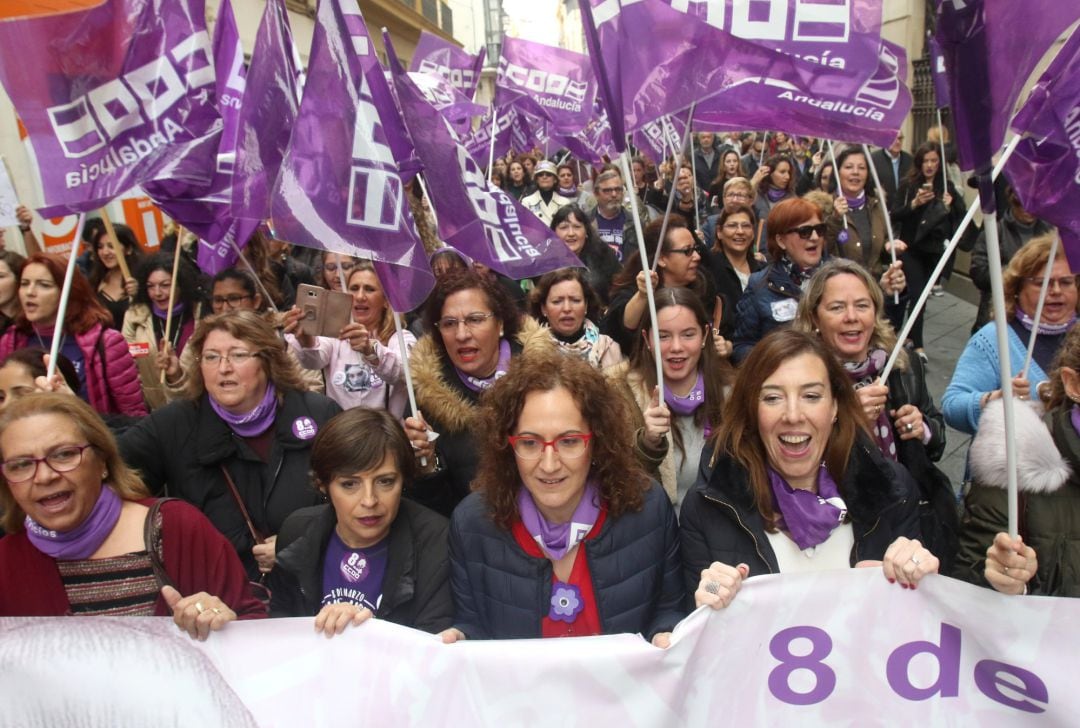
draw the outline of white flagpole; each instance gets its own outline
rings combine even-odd
[[[862,148],[864,152],[866,163],[870,170],[875,187],[879,194],[879,202],[883,215],[888,239],[887,244],[894,241],[894,236],[888,204],[883,187],[882,187],[876,167],[873,163],[868,145],[863,144]],[[895,245],[890,245],[890,256],[892,264],[896,264],[896,254]],[[894,291],[894,304],[899,304],[899,291]],[[834,167],[834,176],[839,172]]]
[[[232,240],[231,245],[237,253],[240,259],[246,266],[252,274],[255,283],[264,298],[272,310],[276,313],[281,313],[259,277],[258,273],[251,264],[236,243]]]
[[[492,111],[492,121],[490,133],[489,152],[488,177],[490,179],[493,172],[494,150],[497,133],[497,111],[493,100]]]
[[[630,195],[631,202],[633,223],[637,239],[638,249],[645,281],[648,309],[650,317],[657,382],[660,389],[660,398],[663,399],[664,384],[660,342],[656,307],[650,272],[644,267],[648,257],[641,222],[636,192]],[[629,148],[620,157],[624,178],[632,182],[631,169],[629,161]]]
[[[698,187],[696,177],[696,155],[693,143],[693,136],[691,132],[692,122],[692,109],[691,114],[688,119],[687,134],[691,141],[689,153],[690,153],[691,169],[693,181],[693,196],[694,204],[695,226],[701,222],[697,220],[698,212]]]
[[[945,133],[942,121],[941,109],[937,108],[936,113],[937,119],[937,123],[939,130],[940,164],[943,183],[943,194],[948,192],[948,185],[947,164],[945,154],[945,146],[944,137]]]
[[[832,140],[828,140],[829,152],[833,167],[833,172],[831,178],[836,189],[837,195],[841,192],[839,184],[839,171],[834,151],[834,144]],[[846,213],[842,215],[843,225],[845,230],[849,227]]]
[[[663,242],[671,212],[676,191],[676,184],[681,166],[682,155],[675,155],[675,161],[676,165],[674,171],[672,186],[661,226],[659,242],[651,264],[650,270],[654,272],[657,268],[659,259],[663,246]],[[665,138],[669,137],[666,125],[668,121],[668,117],[661,117],[661,124],[663,128]],[[684,148],[690,136],[690,126],[688,123],[683,144]],[[675,131],[672,123],[670,130],[673,136]],[[693,112],[693,107],[691,107],[691,116]],[[643,269],[645,259],[643,257]]]
[[[759,166],[763,165],[764,160],[766,155],[767,142],[768,138],[768,134],[767,130],[764,134],[762,141],[763,146],[759,158]]]
[[[85,221],[86,213],[80,213],[76,224],[72,247],[69,257],[61,292],[50,349],[50,356],[46,376],[50,381],[56,372],[57,364],[57,357],[59,353],[65,325],[65,320],[73,278],[75,273],[83,228]],[[124,251],[118,244],[117,253],[119,257],[123,257]]]
[[[944,269],[949,258],[973,219],[979,206],[977,197],[968,210],[950,241],[946,246],[943,254],[929,277],[928,282],[899,333],[896,344],[881,374],[881,381],[886,382],[890,374],[919,313],[923,308],[931,293],[932,287]],[[1013,135],[992,172],[992,179],[996,179],[1019,142],[1019,135]]]
[[[1039,325],[1046,297],[1048,293],[1052,269],[1057,253],[1059,245],[1059,236],[1055,231],[1045,269],[1039,297],[1034,315],[1035,323],[1032,327],[1027,348],[1026,356],[1020,376],[1026,380],[1033,356],[1033,352],[1037,339]]]
[[[404,331],[399,313],[391,308],[392,317],[394,321],[396,336],[400,353],[407,392],[409,404],[412,412],[415,417],[419,414],[409,362],[409,355],[404,336]],[[427,467],[427,459],[424,457],[419,460],[422,467]]]

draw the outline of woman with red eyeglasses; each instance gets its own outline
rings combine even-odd
[[[482,454],[473,491],[452,514],[450,538],[451,584],[455,608],[454,626],[442,633],[444,641],[579,636],[636,632],[660,647],[668,644],[670,632],[684,614],[676,517],[666,493],[644,473],[633,454],[633,434],[626,406],[601,373],[584,361],[549,352],[523,355],[485,398],[478,445]]]

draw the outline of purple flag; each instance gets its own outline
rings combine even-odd
[[[852,96],[876,67],[877,30],[880,24],[880,4],[847,1],[777,0],[732,3],[728,14],[728,2],[688,3],[682,0],[670,5],[662,0],[588,0],[581,5],[591,61],[599,81],[599,91],[608,112],[616,147],[624,149],[626,133],[660,117],[676,113],[746,79],[788,83],[818,95]],[[870,62],[863,65],[843,58],[839,50],[851,39],[853,27],[862,41],[873,35],[874,53]],[[812,56],[808,45],[806,59],[776,49],[778,43],[790,50],[801,48],[803,34],[813,38],[813,48],[833,48],[830,58],[823,51]],[[835,28],[823,20],[804,23],[804,18],[835,18]],[[701,8],[707,9],[705,19],[696,16]]]
[[[521,151],[531,150],[535,144],[536,135],[532,131],[530,122],[536,123],[528,118],[528,114],[514,106],[509,106],[498,110],[494,153],[497,158],[512,150]],[[481,120],[479,126],[465,138],[463,144],[470,155],[475,159],[487,161],[491,139],[491,112],[489,111]]]
[[[298,111],[298,79],[290,26],[284,0],[268,0],[257,33],[240,113],[232,192],[232,212],[235,217],[261,221],[269,216],[270,192],[276,178]]]
[[[534,115],[549,120],[552,133],[572,134],[584,129],[592,117],[596,95],[596,79],[587,56],[559,48],[507,36],[503,41],[496,85],[496,109],[514,104]]]
[[[700,103],[694,111],[694,128],[716,131],[733,131],[758,128],[782,129],[789,133],[886,146],[891,144],[911,109],[912,97],[905,82],[907,64],[906,53],[900,46],[882,40],[878,72],[865,82],[854,95],[844,98],[815,94],[788,84],[770,82],[738,84]]]
[[[218,106],[223,122],[222,138],[218,151],[218,171],[231,172],[234,164],[240,120],[239,114],[243,98],[247,75],[243,50],[230,0],[222,0],[215,29],[213,48],[214,60],[217,71],[217,87]]]
[[[209,38],[206,27],[204,0],[107,0],[94,8],[0,23],[0,80],[25,125],[38,162],[43,199],[42,216],[53,217],[94,209],[133,187],[158,178],[204,187],[210,182],[220,134]]]
[[[1057,227],[1072,270],[1080,272],[1080,32],[1074,32],[1032,91],[1028,100],[1010,124],[1015,132],[1029,134],[1018,145],[1006,165],[1006,173],[1025,209]]]
[[[931,72],[935,93],[935,105],[939,108],[951,107],[948,80],[948,75],[946,69],[946,63],[939,44],[932,35],[928,37]]]
[[[456,88],[442,76],[425,73],[410,72],[409,76],[428,101],[454,128],[456,133],[462,137],[472,133],[472,120],[474,116],[481,116],[486,112],[486,108],[469,100]]]
[[[237,219],[228,218],[220,222],[228,226],[223,228],[216,222],[212,224],[210,232],[201,232],[193,226],[191,229],[197,232],[200,236],[197,252],[197,262],[200,269],[208,276],[214,276],[220,271],[235,265],[239,257],[239,251],[245,247],[249,239],[261,223],[257,220]]]
[[[443,77],[469,100],[473,99],[480,77],[486,55],[486,49],[482,49],[475,57],[453,44],[427,31],[422,31],[410,64],[410,71]]]
[[[663,117],[646,124],[633,133],[632,138],[633,145],[646,154],[655,163],[661,163],[672,155],[672,150],[682,150],[683,143],[689,111]]]
[[[946,63],[959,160],[962,169],[988,173],[992,157],[1004,143],[1009,118],[1029,77],[1042,57],[1064,30],[1080,19],[1080,4],[1074,0],[943,0],[938,9],[937,39]],[[981,194],[982,205],[994,204],[987,176],[985,194]]]
[[[273,222],[276,236],[297,244],[372,259],[389,302],[396,311],[410,311],[424,302],[435,281],[405,198],[406,190],[397,163],[412,156],[412,149],[355,0],[323,0],[319,3],[304,97],[273,196]]]
[[[427,102],[400,65],[388,36],[384,33],[384,40],[402,114],[425,170],[427,186],[438,214],[440,236],[445,242],[492,269],[514,279],[533,277],[548,271],[567,266],[581,267],[581,262],[547,227],[509,195],[486,180],[481,169],[460,143],[447,123]]]

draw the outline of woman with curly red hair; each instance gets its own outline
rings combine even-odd
[[[450,540],[451,580],[455,606],[454,626],[442,634],[446,643],[466,638],[524,638],[639,633],[660,647],[668,645],[668,634],[684,614],[677,526],[670,500],[659,485],[649,479],[633,456],[633,434],[627,409],[601,373],[583,361],[551,352],[523,356],[483,399],[482,431],[478,439],[481,458],[472,493],[459,506],[452,517]]]
[[[76,271],[73,278],[68,303],[60,333],[61,339],[59,351],[73,363],[79,378],[78,395],[102,414],[119,414],[138,417],[146,415],[147,410],[140,388],[138,370],[121,333],[111,327],[114,319],[99,301],[85,276]],[[65,261],[56,255],[37,253],[27,259],[20,276],[19,297],[22,308],[11,327],[0,338],[0,360],[19,348],[35,345],[50,351],[56,327],[61,289],[65,276]]]

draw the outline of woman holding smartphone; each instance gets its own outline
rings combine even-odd
[[[952,235],[967,210],[962,196],[950,182],[946,185],[941,173],[940,147],[927,143],[916,150],[911,171],[898,190],[890,212],[897,236],[909,245],[902,257],[903,267],[908,283],[908,306],[912,308],[929,281],[929,276],[944,251],[945,243]],[[911,330],[911,339],[917,355],[926,363],[927,359],[923,346],[923,320],[921,311]]]

